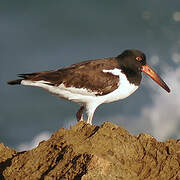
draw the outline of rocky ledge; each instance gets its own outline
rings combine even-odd
[[[22,152],[18,152],[5,146],[0,143],[0,179],[6,179],[10,180],[14,179],[33,180],[46,179],[44,180],[65,179],[76,180],[80,179],[85,180],[95,179],[112,180],[117,179],[134,180],[138,179],[161,180],[165,180],[172,179],[176,180],[180,179],[180,140],[169,140],[165,142],[159,142],[150,135],[146,134],[142,134],[135,136],[130,135],[128,131],[121,127],[108,122],[104,123],[101,127],[87,124],[84,122],[79,122],[68,130],[63,128],[60,129],[53,134],[49,140],[43,141],[35,148],[31,150]]]

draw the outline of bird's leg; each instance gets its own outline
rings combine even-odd
[[[78,122],[81,121],[83,121],[83,114],[84,106],[81,106],[77,113],[76,112],[76,117]]]
[[[91,125],[92,125],[92,123],[93,115],[89,115],[87,119],[87,123]]]
[[[87,123],[88,123],[92,125],[93,116],[95,111],[98,106],[99,105],[93,105],[95,104],[86,106],[87,112]]]

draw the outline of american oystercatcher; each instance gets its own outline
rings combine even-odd
[[[85,61],[62,68],[57,70],[53,70],[33,73],[27,74],[19,74],[18,76],[22,78],[17,80],[9,81],[8,84],[13,85],[19,84],[23,85],[40,87],[62,98],[81,104],[80,108],[76,114],[77,120],[79,121],[83,120],[83,111],[85,107],[87,111],[87,123],[92,124],[93,115],[95,111],[98,106],[104,103],[108,103],[120,100],[125,98],[129,96],[136,91],[140,84],[142,77],[141,72],[145,73],[149,76],[163,88],[168,92],[170,92],[169,88],[166,84],[156,73],[150,66],[146,64],[146,57],[144,53],[138,50],[131,49],[133,50],[126,50],[116,57],[99,59]]]

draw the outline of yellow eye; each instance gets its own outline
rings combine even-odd
[[[139,57],[136,57],[137,62],[138,61],[142,61],[142,57],[141,56],[137,56]]]

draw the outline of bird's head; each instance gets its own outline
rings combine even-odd
[[[131,49],[133,50],[126,50],[121,54],[117,57],[121,59],[122,59],[123,63],[125,64],[130,68],[134,69],[139,72],[143,72],[149,76],[150,77],[163,88],[169,93],[170,91],[169,87],[166,84],[161,78],[146,62],[146,57],[144,53],[138,50]]]

